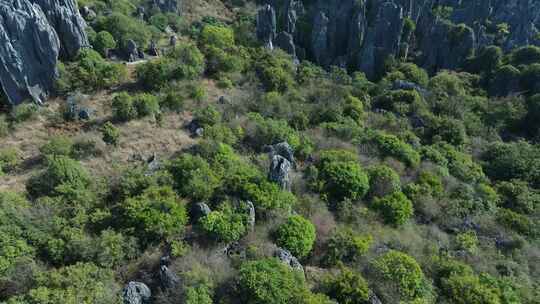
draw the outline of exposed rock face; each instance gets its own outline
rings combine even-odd
[[[171,289],[177,287],[177,286],[180,281],[179,277],[172,271],[169,269],[167,265],[161,265],[160,268],[159,275],[161,287],[164,289]]]
[[[294,269],[300,271],[304,274],[304,270],[303,267],[296,257],[295,257],[287,250],[282,248],[278,248],[273,255],[277,258],[282,262]]]
[[[253,228],[254,229],[256,221],[256,216],[254,204],[250,201],[247,201],[246,203],[248,211],[247,222],[248,226],[252,232]]]
[[[81,48],[90,46],[85,30],[86,24],[79,12],[75,1],[71,0],[29,0],[32,2],[39,5],[45,13],[50,24],[55,28],[61,43],[61,55],[65,58],[72,58],[77,55],[78,52]]]
[[[30,98],[40,103],[46,98],[49,91],[53,86],[56,75],[56,68],[57,60],[60,50],[60,41],[54,29],[49,23],[41,7],[26,0],[4,1],[0,2],[0,80],[3,89],[10,103],[18,104],[25,100]]]
[[[301,59],[308,59],[324,66],[336,65],[353,70],[363,71],[369,77],[379,76],[388,57],[411,58],[432,72],[441,69],[454,69],[463,65],[465,59],[478,48],[498,41],[505,49],[528,44],[540,44],[539,38],[540,18],[540,2],[533,0],[479,0],[475,1],[397,0],[390,1],[368,0],[314,0],[305,8],[300,0],[267,0],[268,4],[259,11],[258,26],[259,39],[269,46],[276,46]],[[511,31],[507,36],[501,37],[489,32],[486,19],[495,24],[507,23]],[[451,7],[452,11],[447,21],[435,15],[434,10],[437,4]],[[407,17],[417,25],[414,33],[406,25]]]
[[[285,158],[279,155],[273,155],[268,176],[269,180],[275,182],[284,190],[290,190],[291,184],[290,178],[289,176],[289,172],[291,168],[291,163]]]
[[[179,12],[179,0],[152,0],[153,2],[153,6],[159,8],[162,12],[177,13]]]
[[[123,290],[123,304],[149,304],[151,296],[151,292],[149,288],[144,283],[136,282],[131,281],[125,286]]]
[[[273,49],[273,41],[276,35],[276,30],[277,26],[276,19],[276,13],[274,8],[270,5],[266,5],[258,11],[257,18],[257,35],[258,39],[264,43],[267,48]]]
[[[88,40],[84,31],[85,23],[79,13],[73,0],[0,0],[0,82],[9,102],[15,105],[27,99],[31,99],[38,103],[42,103],[52,90],[57,72],[56,67],[58,58],[61,53],[67,58],[75,56],[80,48],[88,45]]]
[[[195,204],[193,208],[193,216],[195,220],[197,220],[210,214],[211,212],[211,210],[209,206],[205,203],[200,202],[200,203]]]

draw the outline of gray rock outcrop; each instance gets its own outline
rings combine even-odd
[[[124,288],[122,294],[123,304],[149,304],[151,296],[151,292],[149,288],[143,283],[131,281]]]
[[[76,1],[72,0],[29,0],[32,2],[40,6],[47,17],[48,21],[54,28],[60,40],[60,55],[65,58],[72,58],[76,56],[81,48],[88,47],[90,46],[86,32],[86,23],[80,14],[77,7]]]
[[[180,279],[174,272],[169,269],[167,265],[162,264],[160,267],[159,276],[160,280],[160,284],[163,289],[172,289],[178,286]]]
[[[170,13],[179,13],[180,4],[180,0],[152,0],[152,2],[153,6],[159,9],[163,12]]]
[[[304,269],[303,267],[296,257],[295,257],[287,250],[282,248],[278,248],[274,253],[274,256],[280,260],[282,262],[288,266],[294,269],[303,273],[304,273]]]
[[[85,23],[78,11],[74,0],[0,0],[0,83],[5,94],[11,104],[16,105],[26,100],[32,100],[38,104],[43,103],[53,89],[54,81],[57,76],[57,62],[60,55],[66,58],[71,58],[76,55],[81,48],[89,45],[87,37],[84,31]]]
[[[409,58],[432,72],[442,69],[454,69],[462,67],[467,57],[471,55],[479,48],[496,42],[507,50],[519,46],[533,44],[540,45],[540,2],[536,0],[485,0],[479,1],[393,0],[384,1],[372,0],[312,0],[304,7],[303,1],[295,0],[267,0],[267,4],[259,11],[257,29],[259,39],[268,47],[276,46],[301,59],[308,59],[326,67],[333,65],[364,72],[370,78],[379,77],[388,58]],[[507,24],[511,30],[507,34],[495,33],[487,29],[494,24]],[[446,16],[438,16],[435,9],[439,5],[452,8]],[[415,23],[415,31],[410,26],[410,22]]]
[[[248,212],[247,221],[247,225],[252,232],[254,228],[256,221],[256,213],[255,208],[253,202],[249,201],[246,202],[247,208],[247,214]]]
[[[289,173],[292,165],[287,159],[279,155],[274,155],[271,160],[268,177],[270,181],[276,182],[280,187],[281,189],[286,190],[290,190],[291,184]]]

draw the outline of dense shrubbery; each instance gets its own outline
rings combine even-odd
[[[287,219],[287,221],[279,227],[276,233],[276,243],[289,251],[297,257],[301,258],[307,256],[310,252],[316,239],[316,233],[314,225],[308,220],[300,216],[292,216]]]

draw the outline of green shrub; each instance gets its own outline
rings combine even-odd
[[[505,65],[500,67],[495,71],[489,86],[489,91],[490,95],[501,96],[505,96],[512,92],[512,91],[519,90],[519,85],[521,74],[520,70],[515,67],[511,65]]]
[[[373,208],[380,211],[386,223],[391,224],[398,226],[406,223],[414,213],[412,202],[401,192],[395,192],[381,198],[376,198],[372,204]]]
[[[94,49],[104,57],[106,57],[108,51],[113,49],[116,48],[117,44],[114,38],[109,32],[105,31],[101,31],[96,34],[96,36],[92,43]]]
[[[70,90],[81,90],[89,92],[101,89],[109,88],[122,82],[127,76],[127,70],[125,66],[121,64],[111,63],[103,59],[99,53],[91,49],[82,49],[75,59],[74,62],[67,65],[63,75],[61,74],[61,79]]]
[[[16,123],[21,123],[35,118],[39,109],[39,108],[36,104],[28,102],[15,106],[11,111],[11,120]]]
[[[467,251],[468,252],[472,254],[473,254],[477,251],[478,247],[478,238],[475,231],[465,231],[467,232],[459,233],[456,237],[456,244],[458,249]]]
[[[522,71],[521,76],[521,86],[527,93],[531,95],[535,94],[540,93],[540,63],[536,63],[528,66]]]
[[[381,153],[385,156],[393,157],[401,161],[410,167],[414,167],[418,165],[420,161],[420,157],[419,153],[414,150],[410,145],[402,141],[396,136],[382,133],[380,133],[375,136],[375,142],[379,149]]]
[[[136,71],[137,78],[139,82],[146,88],[150,90],[158,90],[166,86],[169,81],[173,79],[174,64],[175,64],[173,59],[166,57],[162,57],[142,64],[137,66]]]
[[[221,120],[221,113],[213,106],[210,105],[203,108],[198,109],[194,112],[193,117],[201,126],[205,127],[212,126],[220,122]]]
[[[116,120],[125,122],[137,117],[137,110],[134,105],[132,97],[126,92],[122,92],[114,96],[112,104],[113,116]]]
[[[326,283],[328,286],[328,294],[339,303],[348,304],[362,304],[368,301],[370,292],[369,289],[368,284],[364,278],[359,274],[348,268],[342,267],[339,274],[332,278]]]
[[[96,22],[94,28],[98,31],[108,31],[118,43],[121,49],[125,49],[129,40],[135,41],[138,46],[144,48],[146,47],[150,39],[151,34],[149,28],[140,20],[136,18],[133,18],[118,12],[113,12],[113,13],[104,17],[100,17]]]
[[[285,92],[294,85],[294,74],[295,68],[290,57],[282,51],[276,50],[278,52],[271,52],[264,50],[260,53],[255,55],[254,61],[255,63],[255,69],[264,86],[267,91]]]
[[[501,303],[496,290],[488,285],[482,284],[477,276],[471,275],[452,275],[448,278],[443,280],[443,291],[446,297],[450,299],[452,303],[461,304],[497,304]]]
[[[289,251],[295,256],[299,258],[305,257],[310,253],[316,238],[315,226],[308,220],[299,215],[295,215],[288,218],[286,222],[279,227],[276,233],[276,243]]]
[[[10,127],[6,116],[0,114],[0,138],[6,137],[9,133],[9,131]]]
[[[521,234],[526,235],[535,235],[536,231],[535,223],[534,223],[527,217],[510,210],[501,208],[497,214],[497,221],[507,228],[515,231]]]
[[[224,26],[206,25],[203,29],[200,36],[200,41],[203,46],[212,46],[223,49],[233,47],[235,43],[234,34],[233,30]]]
[[[26,187],[31,196],[37,196],[54,194],[59,186],[71,187],[73,189],[84,189],[90,185],[91,179],[89,174],[86,169],[82,167],[80,163],[66,156],[56,156],[47,159],[47,167],[43,173],[30,179]]]
[[[443,143],[439,143],[434,146],[448,161],[448,168],[451,174],[455,177],[465,182],[477,182],[481,181],[485,179],[484,173],[481,166],[473,161],[472,156],[468,154],[458,151],[456,148],[449,144]]]
[[[212,295],[211,291],[207,286],[201,285],[200,286],[194,287],[188,287],[186,291],[185,298],[185,302],[183,303],[190,304],[210,304],[214,303],[212,299]]]
[[[243,194],[247,200],[252,201],[257,209],[258,215],[265,215],[272,211],[276,211],[281,210],[286,211],[290,211],[297,201],[296,197],[290,192],[281,190],[277,184],[270,182],[264,181],[259,184],[249,183],[241,185]]]
[[[21,159],[20,152],[18,149],[14,148],[0,148],[0,177],[3,173],[7,173],[11,172],[17,168],[21,163]]]
[[[133,198],[128,198],[122,203],[120,207],[125,218],[126,224],[129,228],[133,229],[135,234],[146,242],[150,243],[182,233],[185,225],[188,219],[184,201],[180,200],[170,187],[150,187],[140,195]]]
[[[368,168],[368,173],[370,184],[369,196],[374,197],[382,197],[395,192],[401,191],[401,183],[399,175],[391,168],[385,165],[376,165]]]
[[[504,181],[497,184],[496,189],[501,198],[501,202],[503,207],[522,214],[530,214],[540,207],[540,193],[530,188],[527,182],[517,180],[513,180],[508,182]]]
[[[246,262],[241,266],[238,277],[238,285],[241,299],[243,303],[264,304],[285,304],[294,303],[301,300],[302,295],[304,294],[305,284],[303,276],[300,272],[298,272],[276,259],[272,258],[262,260]]]
[[[379,257],[373,262],[373,267],[377,276],[382,280],[385,281],[395,288],[401,297],[406,300],[411,300],[423,297],[424,295],[424,290],[425,278],[422,270],[414,258],[404,253],[393,250],[390,251]]]
[[[301,144],[299,135],[295,130],[291,128],[285,120],[278,120],[267,118],[263,118],[260,114],[252,113],[248,115],[250,123],[246,129],[246,135],[249,142],[258,149],[260,149],[266,145],[274,144],[286,141],[294,149],[298,148]]]
[[[138,117],[143,117],[156,115],[160,110],[158,99],[156,96],[150,94],[144,93],[133,96],[133,105],[137,112]]]
[[[515,66],[528,65],[536,63],[540,63],[540,47],[534,46],[524,46],[516,49],[512,51],[509,57],[511,64]]]
[[[161,108],[167,109],[171,111],[180,112],[181,112],[184,106],[184,97],[175,87],[171,86],[164,89],[162,92],[164,91],[164,95],[160,101]]]
[[[536,160],[540,155],[536,147],[524,141],[518,141],[509,143],[495,142],[487,146],[482,156],[484,161],[483,166],[486,173],[489,177],[495,180],[504,180],[519,179],[528,180],[530,176],[531,170],[536,162]]]
[[[326,265],[336,265],[341,262],[345,263],[354,262],[360,257],[367,253],[373,241],[372,235],[359,235],[355,233],[350,229],[337,229],[328,241],[326,248],[326,253],[324,259]]]
[[[110,122],[107,122],[103,125],[102,130],[102,138],[103,140],[106,144],[115,146],[119,144],[118,143],[120,135],[120,130],[116,127]]]
[[[375,106],[386,110],[391,111],[397,112],[400,114],[405,115],[413,113],[417,113],[420,109],[425,108],[425,104],[422,99],[419,93],[415,90],[398,90],[394,91],[390,91],[379,97],[375,101]]]
[[[194,156],[190,154],[184,154],[170,162],[167,170],[172,174],[175,184],[175,188],[182,196],[192,198],[195,200],[204,201],[210,199],[213,195],[214,191],[220,186],[220,178],[210,166],[207,161],[199,156]]]
[[[77,263],[77,264],[58,269],[54,269],[37,275],[35,282],[27,293],[20,298],[21,302],[14,303],[116,303],[117,299],[117,295],[120,291],[120,286],[115,282],[114,273],[112,270],[101,268],[91,263]]]
[[[57,136],[50,139],[44,146],[40,147],[40,151],[43,156],[70,156],[73,151],[73,141],[71,138],[64,136]]]
[[[206,216],[200,219],[199,223],[202,230],[216,240],[228,243],[239,240],[246,232],[246,227],[245,223],[246,217],[244,214],[238,212],[232,208],[228,202],[226,202],[221,204],[219,210],[215,210]]]
[[[405,77],[404,81],[405,80],[413,82],[422,86],[427,86],[429,81],[429,77],[427,72],[423,69],[412,63],[402,63],[397,66],[397,70],[402,73]]]

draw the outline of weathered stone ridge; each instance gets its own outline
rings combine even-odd
[[[259,14],[265,18],[258,18],[258,35],[268,47],[277,46],[299,59],[308,59],[324,66],[335,65],[350,69],[363,71],[369,77],[375,77],[380,74],[385,62],[389,57],[400,58],[412,57],[416,62],[432,72],[441,69],[455,69],[460,67],[466,58],[479,48],[494,43],[497,37],[487,29],[486,20],[494,24],[507,24],[511,31],[500,46],[508,50],[519,46],[533,44],[540,45],[539,37],[540,19],[540,0],[484,0],[480,1],[438,0],[320,0],[312,1],[290,0],[269,0]],[[414,33],[407,26],[408,19],[416,25]],[[436,14],[436,6],[444,7],[442,16]],[[267,20],[276,20],[275,25]]]
[[[74,0],[0,0],[0,82],[4,92],[10,103],[16,105],[27,99],[31,99],[40,104],[50,93],[54,86],[54,81],[57,74],[56,66],[60,54],[66,58],[73,58],[80,49],[89,45],[88,38],[85,32],[86,24],[79,13]]]

